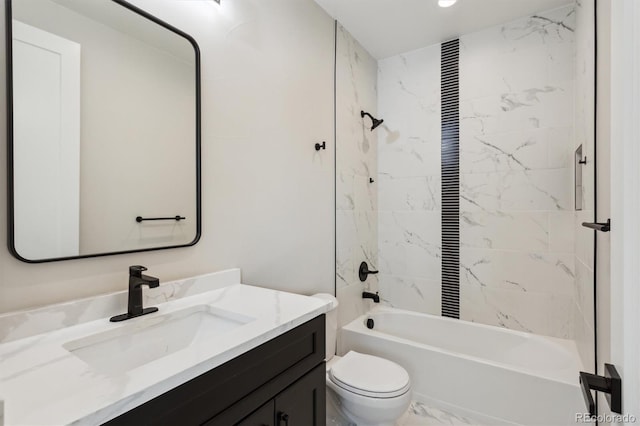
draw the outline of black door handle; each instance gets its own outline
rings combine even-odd
[[[614,366],[610,364],[605,364],[605,375],[601,376],[584,372],[579,372],[579,377],[582,390],[583,396],[591,417],[596,416],[595,403],[591,390],[595,390],[606,394],[606,398],[610,406],[611,410],[615,413],[622,414],[622,389],[621,378]]]
[[[368,265],[365,261],[360,264],[359,271],[359,278],[361,282],[365,282],[369,274],[377,274],[380,272],[373,270],[369,270]]]
[[[610,232],[611,228],[611,219],[608,219],[606,223],[590,223],[584,222],[583,221],[582,226],[598,231],[605,232]]]

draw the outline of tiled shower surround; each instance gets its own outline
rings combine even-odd
[[[347,323],[365,312],[369,302],[362,299],[362,290],[377,291],[377,277],[371,274],[364,285],[358,278],[358,267],[362,261],[366,261],[371,269],[378,268],[377,237],[378,220],[377,203],[377,132],[370,132],[371,120],[360,117],[360,111],[364,110],[376,117],[377,81],[377,62],[342,26],[338,25],[336,36],[336,194],[336,284],[339,303],[339,319],[341,324]]]
[[[576,277],[575,284],[574,326],[576,343],[585,368],[591,369],[594,364],[594,280],[594,232],[581,226],[581,222],[594,222],[594,162],[588,159],[595,159],[595,142],[594,137],[595,119],[594,115],[595,105],[595,72],[594,68],[595,58],[595,34],[594,27],[595,17],[594,6],[595,0],[581,0],[576,3],[576,73],[575,134],[574,149],[581,145],[587,162],[583,167],[583,206],[583,210],[575,212],[575,246],[574,253]]]
[[[378,62],[378,111],[387,124],[378,134],[378,177],[379,185],[378,210],[378,242],[380,266],[379,284],[381,297],[388,304],[395,307],[440,315],[441,244],[441,188],[440,165],[440,46],[436,45],[402,55],[382,60]]]
[[[380,268],[379,283],[381,296],[385,303],[395,307],[440,315],[441,297],[441,202],[440,45],[434,45],[423,49],[379,61],[378,88],[378,108],[380,116],[385,119],[386,126],[380,130],[378,137],[379,225],[379,258]]]
[[[573,338],[573,288],[575,277],[573,254],[574,239],[573,220],[573,149],[575,61],[575,7],[565,7],[461,37],[461,168],[461,318],[468,320],[556,337]]]
[[[461,319],[563,338],[574,338],[575,286],[573,186],[574,114],[576,74],[575,9],[572,5],[460,37],[460,192],[460,257]],[[440,314],[441,269],[440,96],[440,46],[436,45],[379,61],[378,110],[386,125],[378,134],[379,230],[380,293],[385,303],[400,308]]]

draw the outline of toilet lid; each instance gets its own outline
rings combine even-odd
[[[381,398],[389,398],[401,395],[407,392],[410,386],[409,376],[406,370],[394,362],[378,357],[350,351],[332,366],[329,375],[332,381],[342,388],[360,395]]]

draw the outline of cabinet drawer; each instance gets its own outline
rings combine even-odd
[[[325,354],[325,316],[321,315],[306,323],[251,350],[204,374],[189,381],[154,399],[106,423],[110,426],[121,425],[200,425],[212,418],[254,391],[269,382],[281,385],[272,395],[264,397],[263,401],[252,401],[246,408],[245,415],[253,411],[323,361]]]

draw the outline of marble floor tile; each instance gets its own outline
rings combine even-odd
[[[489,426],[454,413],[431,407],[419,402],[412,401],[411,405],[402,417],[396,422],[395,426],[460,426],[458,425]],[[337,412],[332,398],[327,398],[327,426],[358,426],[343,417]]]
[[[468,418],[449,412],[435,408],[429,407],[422,403],[413,401],[406,413],[396,422],[396,426],[423,426],[460,425],[472,425],[481,426],[480,423]]]

